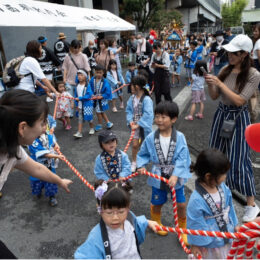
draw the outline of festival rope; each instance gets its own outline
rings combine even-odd
[[[203,236],[218,237],[223,238],[234,239],[229,253],[227,259],[242,259],[246,250],[246,258],[252,258],[253,253],[253,249],[256,242],[256,239],[260,237],[260,223],[254,222],[247,223],[240,227],[239,232],[234,233],[228,232],[213,231],[195,230],[180,228],[178,222],[177,208],[176,195],[174,187],[171,187],[173,206],[173,212],[174,216],[175,228],[171,227],[161,226],[156,226],[157,230],[168,231],[168,232],[177,233],[179,240],[186,254],[190,254],[192,252],[186,246],[181,236],[181,234],[193,235],[198,236]],[[64,161],[69,167],[80,179],[87,187],[94,191],[94,187],[86,180],[72,164],[65,158]],[[162,181],[168,184],[168,179],[149,172],[144,170],[141,175],[146,175]],[[125,181],[137,176],[140,174],[136,172],[124,178],[110,180],[114,182]],[[257,250],[260,250],[260,242],[257,246]],[[260,259],[260,253],[257,254],[257,259]],[[201,255],[197,255],[197,259],[201,259]],[[60,150],[56,151],[61,155],[63,155]]]
[[[129,148],[135,134],[135,129],[132,129],[130,137],[124,149],[125,154]]]

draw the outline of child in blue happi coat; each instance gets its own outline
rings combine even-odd
[[[90,129],[89,134],[92,135],[95,133],[93,121],[93,100],[90,100],[93,95],[90,85],[88,85],[88,76],[87,72],[83,69],[81,69],[77,71],[77,77],[79,82],[76,88],[75,89],[74,95],[75,99],[75,105],[77,109],[76,115],[78,118],[78,130],[74,135],[75,138],[79,138],[83,137],[82,132],[83,124],[84,120],[89,122]]]
[[[98,135],[98,139],[101,149],[103,150],[101,154],[97,156],[95,163],[94,169],[94,173],[98,179],[108,180],[111,179],[117,179],[121,177],[126,177],[131,174],[131,165],[127,154],[117,148],[117,138],[115,134],[110,130],[104,130]]]
[[[105,120],[107,129],[111,129],[113,127],[113,123],[109,121],[109,120],[105,112],[109,109],[109,106],[108,101],[112,99],[112,94],[111,87],[108,81],[104,76],[105,69],[101,65],[97,65],[95,68],[95,76],[91,78],[89,84],[93,93],[94,97],[98,98],[93,101],[93,105],[97,115],[98,121],[98,123],[93,130],[98,131],[102,130],[102,123],[103,119]]]
[[[126,84],[130,84],[128,86],[128,91],[127,91],[130,95],[131,93],[131,82],[133,78],[137,75],[138,71],[136,68],[135,62],[129,62],[128,65],[128,69],[125,76],[126,80]]]
[[[135,134],[132,143],[132,160],[131,171],[134,172],[136,171],[136,157],[140,147],[141,143],[148,134],[152,132],[152,126],[154,117],[153,108],[153,104],[152,100],[149,95],[149,90],[146,89],[146,80],[144,76],[138,75],[132,79],[131,86],[133,95],[129,99],[127,103],[126,112],[127,125],[133,130],[135,130]]]
[[[125,85],[125,81],[120,71],[120,70],[117,69],[117,64],[116,60],[112,59],[109,62],[106,78],[109,82],[111,87],[112,93],[112,110],[113,112],[117,112],[116,103],[116,99],[120,98],[120,108],[122,109],[124,108],[123,97],[123,91],[122,89],[118,90],[117,89],[121,87],[124,83]]]
[[[55,153],[55,149],[60,147],[57,145],[55,136],[49,132],[53,125],[53,120],[51,125],[46,124],[46,132],[34,141],[28,148],[32,159],[44,165],[54,173],[56,173],[55,169],[57,166],[58,159],[64,159],[64,156]],[[43,187],[45,190],[45,196],[49,198],[49,204],[52,206],[56,206],[58,202],[55,196],[58,192],[58,188],[57,184],[42,181],[34,177],[30,176],[30,182],[33,196],[34,194],[39,198],[41,197]],[[50,120],[50,117],[47,118]]]
[[[196,46],[197,48],[197,43],[196,41],[192,41],[191,43],[190,41],[190,48],[187,52],[186,58],[185,61],[186,74],[188,79],[188,81],[187,85],[190,86],[192,78],[193,70],[195,68],[195,64],[197,60],[197,53]]]
[[[144,215],[136,217],[132,211],[130,211],[130,194],[129,192],[130,188],[124,183],[117,183],[111,182],[107,184],[104,180],[100,180],[95,183],[95,194],[99,207],[99,212],[101,217],[100,222],[90,232],[87,239],[76,251],[74,255],[74,259],[141,259],[139,245],[145,241],[145,232],[147,227],[151,228],[155,233],[157,222],[146,219]]]
[[[197,179],[195,183],[195,189],[190,198],[187,208],[187,228],[192,229],[210,231],[233,232],[237,231],[238,222],[232,201],[232,195],[230,190],[225,184],[226,175],[230,167],[230,163],[225,155],[221,151],[214,149],[207,149],[200,153],[195,164],[192,168],[197,176]],[[215,237],[195,236],[188,235],[188,241],[191,246],[191,252],[195,255],[200,254],[203,259],[226,259],[231,246],[232,240]]]
[[[153,162],[152,173],[153,173],[166,178],[169,180],[169,186],[174,187],[176,192],[177,205],[179,225],[182,229],[186,227],[186,207],[184,189],[184,185],[191,176],[190,171],[190,164],[191,162],[188,148],[185,137],[182,133],[176,130],[174,125],[178,117],[179,110],[177,104],[174,102],[160,102],[155,109],[155,123],[158,127],[158,129],[147,136],[144,141],[137,156],[137,164],[138,172],[144,171],[146,166],[149,162]],[[161,181],[151,177],[148,177],[148,185],[152,186],[151,211],[151,219],[157,221],[161,226],[161,210],[163,205],[167,200],[168,187]],[[158,235],[167,235],[167,231],[159,231]],[[187,245],[187,235],[182,235],[184,241]]]

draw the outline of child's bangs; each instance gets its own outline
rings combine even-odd
[[[122,190],[115,188],[110,190],[102,197],[101,204],[102,208],[107,209],[112,209],[113,207],[120,208],[125,208],[129,207],[130,203],[130,197],[127,193],[122,191]]]

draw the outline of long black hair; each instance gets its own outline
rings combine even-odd
[[[8,154],[8,158],[17,157],[17,149],[19,145],[19,135],[18,130],[20,122],[24,121],[32,128],[34,124],[43,114],[45,118],[47,118],[48,112],[48,107],[47,103],[42,100],[37,96],[29,91],[21,90],[12,90],[5,93],[0,100],[0,154]]]
[[[108,71],[112,72],[111,71],[111,65],[114,64],[116,65],[116,72],[117,70],[117,63],[115,59],[111,59],[109,62],[107,70]],[[119,80],[119,79],[118,78],[118,80]]]
[[[149,92],[146,87],[147,81],[145,77],[146,76],[140,75],[136,75],[136,76],[132,78],[131,83],[131,85],[135,86],[136,85],[140,87],[144,92],[144,94],[148,96],[150,95]]]

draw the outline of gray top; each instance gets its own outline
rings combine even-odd
[[[239,93],[237,88],[236,87],[236,79],[238,74],[236,73],[231,72],[224,81],[224,84],[231,90],[247,101],[251,98],[257,89],[260,82],[260,74],[256,69],[252,67],[249,72],[248,80],[244,88],[240,94]],[[227,96],[226,96],[220,91],[221,98],[223,103],[226,105],[236,105],[229,100]]]

